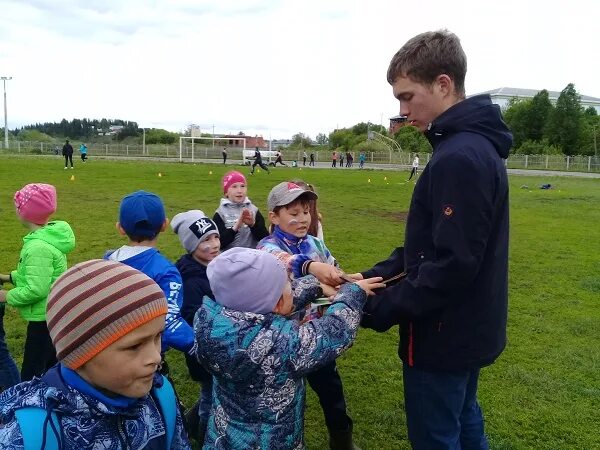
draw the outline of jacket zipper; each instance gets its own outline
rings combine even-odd
[[[119,415],[117,418],[117,425],[119,440],[121,443],[123,449],[125,450],[129,449],[129,447],[127,441],[127,436],[124,429],[123,425],[123,421]]]

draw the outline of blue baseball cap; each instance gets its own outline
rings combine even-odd
[[[138,191],[124,197],[121,202],[119,216],[119,223],[128,235],[148,237],[152,239],[158,234],[162,225],[166,221],[166,216],[164,206],[160,197],[153,193],[144,191]]]

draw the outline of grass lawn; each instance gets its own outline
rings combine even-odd
[[[510,304],[507,348],[495,364],[482,371],[479,396],[486,418],[486,429],[492,449],[600,449],[600,179],[516,177],[510,177],[511,200]],[[0,272],[6,273],[17,265],[24,230],[14,216],[12,193],[28,182],[47,182],[57,186],[59,205],[55,218],[67,220],[75,231],[78,246],[69,257],[69,264],[101,257],[106,250],[125,244],[115,230],[120,198],[137,189],[151,190],[163,197],[169,217],[187,209],[201,209],[212,217],[221,196],[220,179],[226,168],[215,165],[90,160],[86,165],[76,162],[76,170],[63,171],[62,159],[0,157],[2,175],[0,179]],[[280,181],[300,177],[318,187],[327,245],[345,270],[352,272],[370,267],[403,242],[405,217],[414,184],[404,184],[407,172],[276,168],[268,176],[263,170],[249,179],[249,196],[266,216],[266,198],[270,188]],[[396,328],[383,334],[361,329],[354,347],[338,359],[350,412],[355,422],[355,441],[364,449],[408,449],[403,406],[401,366],[396,352],[398,337]],[[305,431],[309,449],[325,449],[327,435],[317,398],[309,388]],[[198,386],[188,381],[184,360],[172,351],[169,357],[179,393],[188,407],[197,399]],[[5,320],[10,349],[20,365],[26,323],[9,307]],[[166,232],[159,240],[159,248],[172,261],[184,253],[174,233]],[[544,191],[536,186],[551,182],[557,189]]]

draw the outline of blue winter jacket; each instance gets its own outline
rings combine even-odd
[[[405,280],[383,290],[368,303],[369,326],[381,331],[400,323],[400,340],[399,355],[408,365],[431,370],[455,371],[481,367],[492,363],[503,350],[506,342],[508,293],[509,194],[505,161],[512,143],[512,136],[502,119],[499,107],[492,104],[488,94],[469,98],[454,105],[433,121],[426,135],[433,147],[433,155],[415,186],[406,225],[403,261],[395,251],[387,262],[382,262],[373,270],[364,272],[365,276],[387,275],[404,269],[407,273]]]
[[[148,248],[130,257],[121,257],[128,254],[125,250],[135,249],[135,247],[125,246],[115,251],[108,251],[103,258],[113,261],[117,261],[130,266],[142,272],[155,281],[164,292],[168,305],[168,310],[165,321],[165,328],[161,340],[162,352],[166,351],[171,347],[186,353],[194,354],[194,333],[192,327],[183,320],[180,311],[182,304],[182,278],[176,267],[155,248]]]
[[[158,406],[150,395],[140,399],[126,408],[115,408],[103,403],[90,395],[84,394],[65,383],[58,365],[49,370],[44,377],[16,385],[0,394],[0,448],[4,450],[23,450],[22,431],[15,417],[15,410],[25,407],[34,406],[47,410],[49,415],[53,410],[59,418],[62,450],[166,450],[165,424]],[[185,450],[191,448],[184,430],[181,415],[177,412],[175,432],[171,446],[171,450]],[[162,383],[162,377],[157,376],[154,383]],[[39,430],[43,430],[42,423]]]
[[[337,262],[323,241],[310,235],[300,238],[285,232],[278,227],[280,226],[275,226],[272,234],[266,237],[259,242],[257,249],[263,250],[272,253],[285,263],[288,270],[292,277],[301,277],[308,274],[304,269],[307,261],[315,261],[338,266]]]
[[[351,345],[356,335],[366,294],[357,284],[345,284],[323,317],[302,324],[274,313],[264,315],[234,311],[221,306],[206,297],[196,316],[194,324],[198,345],[198,358],[214,375],[213,400],[203,449],[304,449],[303,435],[306,374],[332,361]],[[322,293],[316,277],[308,276],[293,281],[294,302],[299,309]]]

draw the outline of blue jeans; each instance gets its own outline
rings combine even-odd
[[[20,382],[19,370],[10,354],[5,341],[5,333],[3,323],[5,308],[5,304],[0,304],[0,390],[8,388]]]
[[[403,364],[403,371],[405,404],[408,434],[413,450],[488,450],[488,444],[484,432],[483,416],[477,400],[477,388],[479,369],[457,372],[426,371]]]

